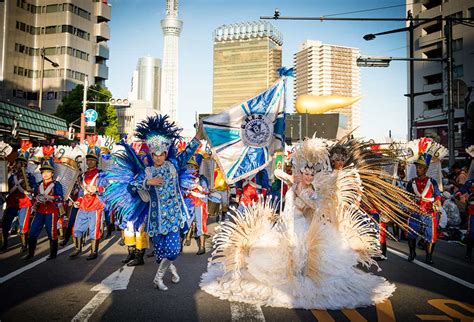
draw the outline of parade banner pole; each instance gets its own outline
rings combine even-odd
[[[280,200],[279,211],[280,215],[281,215],[283,208],[283,190],[284,182],[281,178],[280,181],[281,185],[280,190]],[[284,171],[285,164],[286,160],[285,159],[286,143],[284,143],[283,155],[282,170]]]

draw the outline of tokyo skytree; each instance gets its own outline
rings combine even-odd
[[[166,0],[166,17],[160,21],[164,36],[164,50],[162,62],[161,104],[160,105],[162,114],[168,114],[171,120],[176,121],[178,120],[177,110],[178,104],[178,71],[179,63],[178,59],[179,55],[179,37],[184,23],[178,19],[178,0]]]

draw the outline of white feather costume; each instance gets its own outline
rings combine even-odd
[[[295,185],[287,192],[285,210],[278,216],[270,202],[261,201],[232,216],[231,220],[222,224],[213,240],[215,248],[207,272],[203,274],[200,286],[206,292],[221,299],[275,307],[314,309],[336,309],[362,307],[382,302],[393,294],[395,287],[383,278],[363,271],[357,267],[359,263],[366,266],[376,264],[371,258],[379,254],[376,233],[366,214],[353,206],[360,203],[362,186],[357,170],[349,168],[330,173],[328,150],[330,145],[327,141],[312,138],[305,141],[297,147],[294,156],[295,174],[306,165],[318,170],[313,183],[314,189],[295,190],[299,180],[298,176],[294,176]]]

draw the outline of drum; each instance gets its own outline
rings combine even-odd
[[[220,193],[218,192],[213,192],[209,194],[208,199],[210,201],[214,203],[221,204],[222,202],[222,197]]]

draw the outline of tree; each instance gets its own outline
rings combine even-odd
[[[79,121],[82,113],[83,85],[81,84],[75,87],[62,101],[57,110],[55,115],[66,120],[68,124],[77,121],[75,125],[80,125]],[[108,104],[88,104],[88,108],[95,108],[98,114],[98,118],[96,124],[95,132],[101,135],[107,135],[112,137],[116,140],[120,139],[117,127],[118,123],[115,108]],[[88,101],[95,101],[106,102],[113,96],[107,88],[103,88],[99,85],[93,85],[89,87],[87,98]]]

